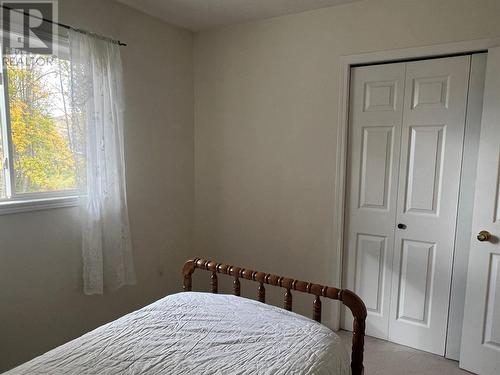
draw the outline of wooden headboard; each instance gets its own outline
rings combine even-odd
[[[340,301],[349,308],[354,317],[351,362],[352,375],[362,375],[364,371],[363,362],[365,324],[367,313],[366,307],[360,297],[348,289],[340,289],[302,281],[228,265],[197,258],[185,263],[183,269],[183,291],[192,291],[192,275],[195,269],[211,271],[211,293],[218,293],[218,273],[234,276],[233,287],[234,295],[240,296],[240,278],[258,282],[257,297],[260,302],[265,303],[265,289],[264,284],[285,288],[284,297],[284,309],[292,311],[292,290],[314,295],[313,308],[313,319],[321,323],[321,297]]]

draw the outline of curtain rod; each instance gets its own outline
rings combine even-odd
[[[30,17],[33,17],[69,30],[77,32],[88,35],[92,35],[102,39],[107,40],[120,46],[127,46],[127,44],[117,40],[104,36],[85,30],[81,29],[65,24],[53,21],[49,19],[44,18],[31,15],[27,12],[12,8],[5,5],[0,5],[0,7],[6,9],[21,13]]]

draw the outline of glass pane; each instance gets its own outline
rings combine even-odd
[[[76,189],[76,180],[74,150],[72,144],[72,136],[70,98],[70,65],[68,61],[51,56],[17,52],[9,54],[4,60],[6,63],[8,84],[10,121],[14,156],[15,188],[17,194],[56,191],[72,189]]]
[[[2,130],[0,126],[0,199],[4,199],[6,196],[5,175],[5,171],[3,167],[3,162],[5,157],[3,151],[3,145]],[[2,89],[2,86],[0,86],[0,89]]]

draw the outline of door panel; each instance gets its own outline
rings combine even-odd
[[[484,333],[484,341],[485,345],[492,347],[496,349],[500,349],[500,273],[500,254],[491,254],[489,265],[487,294],[486,303],[486,317]]]
[[[418,213],[436,215],[437,211],[438,200],[440,195],[440,186],[443,157],[443,152],[444,126],[410,126],[410,145],[408,161],[409,163],[407,175],[406,192],[406,212]]]
[[[345,257],[346,275],[345,283],[346,287],[358,293],[366,303],[368,309],[367,334],[383,338],[388,338],[388,327],[390,296],[397,190],[404,85],[405,63],[353,68],[351,73],[351,95],[348,170],[348,189],[345,236],[348,240]],[[352,329],[352,315],[345,312],[342,319],[342,328]]]
[[[500,374],[500,216],[499,211],[500,165],[500,48],[493,48],[488,51],[482,121],[478,161],[472,230],[473,235],[470,250],[461,350],[460,363],[461,367],[470,371],[484,375]],[[476,239],[476,235],[483,230],[490,232],[492,236],[489,240],[481,242]]]
[[[393,138],[394,126],[384,126],[382,127],[367,127],[363,128],[362,150],[362,159],[360,185],[360,208],[366,208],[387,210],[388,206],[390,179],[391,174]]]
[[[414,79],[412,98],[413,96],[412,105],[412,109],[430,109],[439,108],[444,109],[448,108],[449,75],[442,76],[420,77]]]
[[[429,320],[430,295],[432,288],[435,260],[435,244],[418,241],[403,240],[402,249],[399,285],[397,319],[428,326]]]
[[[389,340],[444,356],[449,299],[461,166],[470,63],[470,56],[456,57],[406,63],[406,86],[402,132],[398,206],[396,214],[397,223],[405,224],[405,229],[396,229],[395,244],[394,263],[392,286]]]
[[[364,301],[368,311],[374,314],[381,315],[382,313],[384,274],[385,269],[384,265],[386,253],[386,238],[381,236],[358,234],[356,253],[357,251],[357,261],[356,268],[358,271],[356,274],[356,284],[358,292],[365,297]]]

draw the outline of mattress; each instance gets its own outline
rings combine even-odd
[[[328,328],[312,320],[291,312],[255,301],[239,297],[204,293],[187,292],[168,296],[148,306],[98,328],[10,371],[7,374],[165,374],[332,374],[345,375],[350,374],[350,363],[348,353],[337,335]]]

